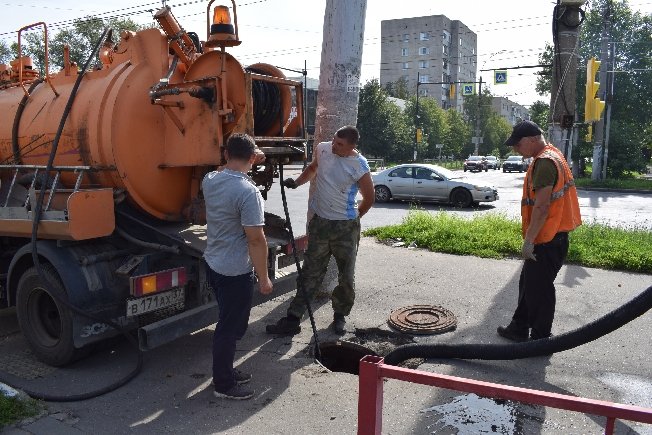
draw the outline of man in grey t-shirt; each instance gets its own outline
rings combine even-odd
[[[335,257],[338,268],[338,284],[333,291],[331,299],[334,312],[333,329],[337,334],[345,334],[345,316],[349,315],[354,303],[355,293],[355,265],[360,236],[360,219],[373,205],[375,198],[373,182],[370,175],[370,169],[365,158],[355,149],[360,134],[355,126],[344,126],[337,131],[332,142],[324,142],[317,145],[312,162],[296,180],[288,179],[284,181],[285,186],[295,188],[315,178],[315,194],[309,208],[316,213],[309,222],[308,243],[304,256],[303,274],[307,299],[311,300],[322,283],[331,255]],[[266,326],[267,333],[275,334],[296,334],[301,331],[300,320],[307,308],[307,303],[298,281],[296,294],[287,311],[287,316],[282,318],[275,324]],[[362,201],[356,206],[355,202],[358,191],[362,194]]]
[[[267,242],[263,231],[264,221],[263,199],[256,185],[247,175],[255,161],[260,162],[260,155],[256,153],[256,145],[252,138],[243,134],[234,134],[228,139],[225,152],[227,163],[222,171],[209,172],[202,181],[206,207],[207,229],[207,247],[203,255],[207,265],[208,281],[215,294],[219,309],[219,318],[213,338],[213,379],[215,396],[237,400],[247,399],[253,396],[254,392],[241,386],[250,380],[252,376],[234,369],[233,363],[237,342],[247,330],[254,288],[254,269],[257,275],[261,294],[269,294],[272,290],[272,284],[268,276],[267,261]]]

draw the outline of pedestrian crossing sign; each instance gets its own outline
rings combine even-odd
[[[502,70],[498,71],[494,71],[494,84],[507,84],[507,71],[505,70]]]
[[[475,93],[475,84],[463,84],[463,88],[462,93],[463,96],[467,96],[474,95]]]

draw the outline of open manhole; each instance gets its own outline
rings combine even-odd
[[[367,355],[378,356],[374,351],[364,346],[355,343],[344,341],[339,342],[326,342],[321,344],[320,348],[322,359],[321,363],[330,370],[336,372],[341,372],[359,375],[359,363],[362,358]]]
[[[442,333],[456,328],[457,322],[456,316],[450,311],[440,306],[422,305],[413,305],[395,310],[390,315],[388,322],[390,326],[402,332],[412,334],[431,334]]]
[[[387,331],[374,330],[357,330],[355,337],[350,338],[349,341],[329,342],[321,343],[320,348],[322,359],[322,364],[330,370],[336,372],[341,372],[359,375],[359,365],[360,361],[364,356],[369,355],[384,357],[399,346],[414,343],[414,338]],[[415,369],[426,360],[422,358],[413,358],[402,362],[399,366],[407,368]]]

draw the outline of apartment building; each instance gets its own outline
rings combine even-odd
[[[507,120],[510,125],[514,125],[522,120],[530,120],[529,110],[527,108],[504,97],[493,97],[492,108],[498,112],[501,116]]]
[[[381,21],[381,54],[380,85],[385,86],[388,82],[406,81],[411,92],[416,92],[418,82],[444,82],[440,84],[419,84],[418,88],[420,96],[434,98],[441,103],[441,108],[455,107],[462,112],[462,103],[460,82],[475,82],[477,75],[477,35],[459,20],[451,20],[442,14],[433,16],[386,20]],[[451,99],[450,83],[457,83],[454,94]]]

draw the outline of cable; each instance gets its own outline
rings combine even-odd
[[[48,183],[41,183],[40,194],[36,201],[31,240],[32,258],[40,279],[44,284],[48,293],[60,303],[70,310],[85,317],[107,324],[125,335],[130,342],[136,347],[138,361],[134,370],[124,378],[106,387],[87,393],[63,396],[49,395],[23,389],[29,396],[36,399],[57,402],[63,402],[84,400],[108,393],[124,385],[133,379],[141,371],[143,364],[143,355],[136,341],[127,330],[114,322],[83,311],[69,302],[65,296],[59,294],[45,274],[38,255],[37,244],[37,233]],[[111,28],[106,28],[80,72],[76,80],[65,108],[54,139],[46,168],[44,174],[47,181],[51,171],[61,135],[77,91],[85,74]]]
[[[288,209],[283,178],[283,165],[279,163],[279,174],[281,189],[281,194],[284,210],[286,217],[286,224],[290,237],[298,275],[298,282],[301,288],[306,304],[313,331],[313,335],[315,340],[315,359],[320,362],[322,361],[319,341],[313,314],[305,286],[304,280],[297,252]]]

